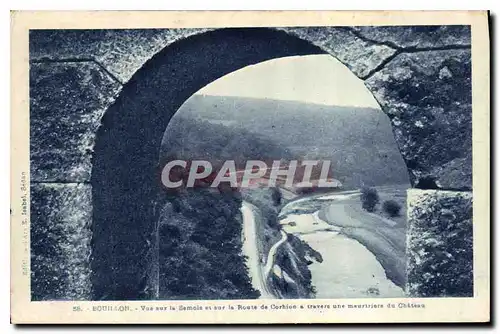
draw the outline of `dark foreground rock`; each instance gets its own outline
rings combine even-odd
[[[446,50],[409,53],[400,54],[365,82],[391,120],[396,141],[409,170],[412,183],[416,188],[433,189],[472,190],[472,128],[471,59],[469,50]]]
[[[42,182],[52,181],[65,182],[89,182],[91,170],[91,159],[94,143],[95,134],[105,110],[121,87],[103,70],[96,63],[90,62],[39,63],[31,64],[30,71],[30,144],[31,180]]]
[[[408,274],[407,293],[413,297],[468,297],[473,296],[473,245],[472,206],[472,193],[466,192],[435,191],[430,190],[409,190],[408,195],[409,207],[408,216],[409,220],[408,245]]]
[[[90,266],[91,244],[91,185],[77,184],[31,184],[31,292],[32,300],[87,300],[91,299]]]

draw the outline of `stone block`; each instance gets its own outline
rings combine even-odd
[[[102,30],[98,29],[86,30],[30,30],[30,59],[94,59],[117,77],[122,82],[127,82],[138,69],[149,59],[168,45],[176,41],[210,29],[124,29]]]
[[[90,180],[91,160],[95,135],[102,115],[108,106],[114,99],[121,86],[96,64],[92,62],[66,62],[62,63],[38,63],[30,65],[30,144],[31,180],[39,182],[86,182]]]
[[[473,223],[472,192],[460,192],[410,189],[408,193],[408,224],[407,249],[408,263],[407,270],[408,278],[406,290],[410,297],[473,297]]]
[[[84,184],[31,184],[31,286],[32,300],[88,300],[91,296],[90,270],[92,205],[91,200],[91,186]]]
[[[395,53],[395,50],[387,46],[374,43],[364,40],[358,37],[349,30],[341,27],[301,27],[297,28],[279,28],[289,33],[312,43],[338,59],[348,67],[353,73],[362,79],[389,57]]]
[[[417,188],[431,188],[455,190],[472,190],[472,118],[471,65],[470,50],[446,50],[409,53],[404,53],[397,56],[382,69],[367,80],[366,84],[391,120],[396,141],[409,170],[412,183]]]
[[[359,35],[374,42],[382,43],[386,43],[395,47],[402,48],[436,48],[452,46],[467,46],[471,44],[470,30],[470,26],[460,25],[454,25],[452,26],[408,26],[362,27],[356,27],[355,30],[359,32]]]

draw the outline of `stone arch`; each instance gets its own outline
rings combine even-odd
[[[229,28],[205,32],[182,39],[166,47],[145,64],[124,86],[116,101],[105,113],[96,136],[91,175],[93,206],[92,284],[94,299],[149,299],[154,293],[149,285],[149,274],[156,272],[150,266],[151,250],[154,239],[155,210],[150,204],[160,186],[157,162],[161,139],[169,120],[185,100],[202,87],[220,77],[248,65],[279,57],[328,53],[337,58],[351,69],[355,75],[363,79],[391,119],[399,146],[408,144],[406,140],[414,127],[398,127],[415,122],[412,118],[401,118],[401,110],[393,110],[393,106],[401,106],[400,102],[411,104],[405,100],[406,89],[411,83],[405,82],[405,89],[387,93],[386,75],[390,77],[399,65],[389,66],[398,57],[413,66],[412,54],[420,51],[412,45],[405,51],[405,45],[380,40],[378,35],[366,37],[360,31],[342,28],[323,28],[331,31],[317,30],[313,28]],[[469,56],[468,51],[456,51],[451,49],[468,49],[467,44],[450,47],[445,46],[430,56],[423,54],[418,56],[433,58],[432,75],[428,75],[428,70],[421,71],[426,81],[436,73],[443,73],[444,66],[435,56],[452,60],[443,75],[448,76],[449,66],[453,67],[452,72]],[[425,156],[417,150],[422,144],[417,142],[415,147],[402,147],[402,153],[415,186],[421,174],[426,181],[429,168],[416,164],[415,157]],[[451,163],[454,170],[460,169],[461,160],[468,157],[456,156],[453,161],[438,161],[432,173],[439,174]],[[322,34],[337,36],[326,42]],[[331,46],[337,42],[342,43],[340,50]],[[396,89],[397,79],[389,82]],[[414,154],[408,159],[405,150]],[[353,49],[357,49],[362,56],[357,56]],[[421,52],[432,51],[428,47]],[[439,152],[438,146],[433,151]]]
[[[157,54],[138,71],[123,88],[119,97],[103,116],[102,124],[97,134],[92,164],[93,228],[93,259],[92,264],[94,296],[98,299],[146,299],[152,292],[148,290],[148,273],[153,272],[146,261],[153,241],[153,223],[155,215],[150,203],[160,185],[157,167],[161,139],[168,122],[184,101],[202,87],[220,77],[243,67],[270,59],[294,55],[305,55],[326,53],[310,43],[276,30],[251,28],[247,29],[221,29],[193,36],[174,43]]]

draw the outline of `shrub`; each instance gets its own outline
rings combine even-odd
[[[391,217],[396,217],[400,215],[401,205],[397,202],[394,200],[388,200],[383,203],[383,210]]]
[[[380,292],[379,288],[375,287],[371,287],[367,289],[367,295],[370,296],[379,296],[380,294]]]
[[[361,190],[361,200],[363,209],[364,209],[369,212],[373,212],[374,211],[376,206],[379,202],[379,196],[377,190],[374,188],[370,188],[366,187]]]

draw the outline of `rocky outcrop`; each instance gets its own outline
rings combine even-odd
[[[408,191],[408,200],[409,204],[408,217],[409,230],[407,239],[408,255],[408,275],[407,292],[410,296],[419,297],[437,297],[441,296],[454,297],[473,297],[473,257],[472,194],[467,192],[457,192],[413,189]]]
[[[311,248],[308,244],[292,234],[288,234],[287,240],[278,248],[273,269],[270,276],[270,284],[276,297],[286,299],[309,298],[314,298],[316,291],[312,283],[311,270],[307,267],[314,262],[322,262],[323,259],[320,253]]]

